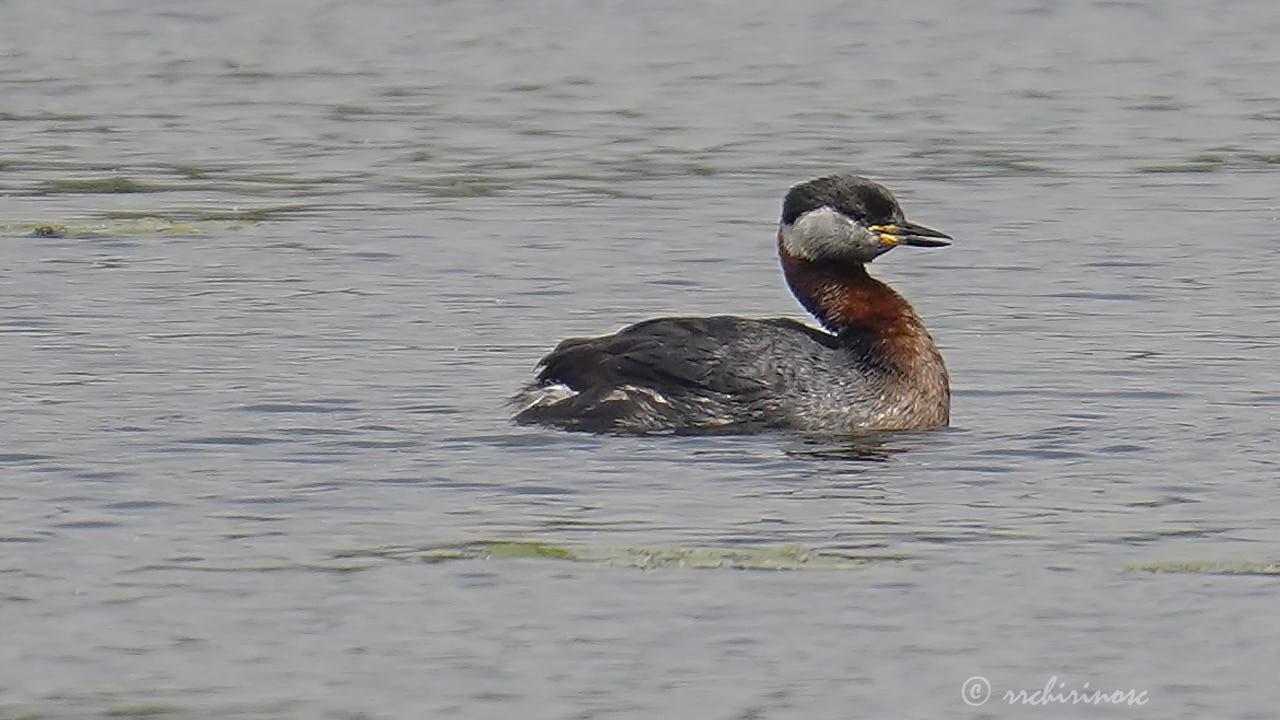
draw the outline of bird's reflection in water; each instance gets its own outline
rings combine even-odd
[[[811,435],[797,439],[795,446],[785,449],[786,455],[794,457],[865,462],[887,462],[896,454],[907,452],[911,449],[900,442],[890,443],[900,437],[893,433],[860,433],[853,435],[836,437]]]

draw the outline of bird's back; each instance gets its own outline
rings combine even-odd
[[[519,422],[544,423],[575,430],[637,432],[734,432],[773,428],[842,432],[873,426],[885,410],[877,402],[888,395],[893,373],[876,363],[874,348],[854,337],[840,337],[788,319],[755,320],[729,316],[661,318],[642,322],[609,336],[567,339],[541,361],[541,371],[536,382],[517,398]]]

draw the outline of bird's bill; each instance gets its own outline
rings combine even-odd
[[[870,230],[879,234],[884,243],[891,246],[902,245],[908,245],[922,247],[937,247],[950,245],[951,237],[941,232],[925,226],[905,221],[899,224],[871,226]]]

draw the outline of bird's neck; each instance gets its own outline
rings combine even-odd
[[[861,345],[872,351],[886,368],[905,374],[921,371],[920,365],[941,365],[941,358],[922,322],[907,302],[887,285],[870,276],[862,263],[837,264],[811,261],[791,254],[780,243],[779,252],[784,273],[794,295],[826,328],[847,342]]]
[[[827,329],[841,336],[851,332],[879,337],[890,338],[923,330],[922,324],[908,303],[887,285],[870,276],[862,263],[847,263],[817,262],[796,256],[780,246],[779,253],[785,277],[794,295]]]

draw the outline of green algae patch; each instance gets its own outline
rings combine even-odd
[[[295,203],[244,209],[186,208],[159,210],[114,210],[103,213],[100,219],[94,219],[56,222],[22,222],[0,223],[0,235],[13,235],[46,238],[78,238],[129,235],[184,235],[223,231],[243,226],[276,220],[310,210],[312,205]]]
[[[304,203],[287,204],[267,206],[256,208],[227,210],[221,209],[172,209],[161,211],[141,211],[119,210],[108,211],[105,216],[111,219],[133,220],[148,219],[174,223],[259,223],[310,210],[312,206]]]
[[[121,175],[101,178],[75,178],[44,181],[39,188],[40,194],[106,194],[129,193],[150,193],[163,191],[170,188],[141,182]]]
[[[1049,174],[1053,172],[1049,167],[1037,162],[1032,157],[1001,149],[979,149],[971,152],[971,160],[976,166],[1014,173]]]
[[[34,237],[58,238],[67,236],[68,232],[66,226],[57,225],[41,225],[34,228],[29,234]]]
[[[1139,173],[1205,173],[1218,171],[1226,165],[1226,158],[1220,155],[1211,155],[1205,154],[1180,162],[1144,165],[1138,168]]]
[[[156,704],[154,705],[141,705],[125,706],[107,709],[102,712],[102,716],[108,718],[150,718],[171,715],[184,714],[184,707]]]
[[[1001,176],[1018,175],[1034,175],[1051,176],[1061,174],[1060,170],[1046,163],[1046,159],[1007,147],[977,147],[965,146],[948,139],[937,139],[924,149],[913,151],[910,156],[926,161],[934,167],[934,172],[947,175],[966,174],[972,172]]]
[[[1155,573],[1183,573],[1229,575],[1253,575],[1280,576],[1280,563],[1265,561],[1164,561],[1160,562],[1129,565],[1125,566],[1125,571],[1139,571]]]
[[[417,557],[424,561],[433,563],[462,560],[534,560],[538,559],[561,560],[578,560],[577,554],[567,548],[536,542],[502,541],[476,541],[472,542],[437,546],[399,554],[403,557]]]
[[[495,542],[488,545],[483,551],[485,557],[493,559],[521,559],[536,558],[559,559],[576,559],[574,553],[567,549],[559,547],[529,542]]]
[[[1214,172],[1228,168],[1247,168],[1269,170],[1280,163],[1280,154],[1243,149],[1230,146],[1210,148],[1203,152],[1187,158],[1166,163],[1158,163],[1141,166],[1136,169],[1143,173],[1205,173]]]
[[[512,188],[508,182],[475,176],[435,176],[433,177],[405,178],[398,183],[403,187],[439,198],[460,198],[497,196]]]
[[[670,567],[702,569],[773,570],[837,570],[864,567],[869,565],[904,561],[907,556],[886,554],[858,554],[790,546],[742,549],[704,548],[680,548],[660,549],[626,548],[607,551],[594,558],[587,554],[583,558],[607,565],[648,569]]]
[[[704,547],[682,548],[592,547],[568,547],[534,542],[483,540],[415,548],[387,548],[369,551],[352,551],[338,554],[341,558],[372,557],[407,560],[416,559],[430,563],[501,560],[518,561],[564,561],[614,567],[645,569],[673,568],[759,570],[842,570],[910,560],[910,556],[885,553],[866,553],[837,549],[808,548],[796,546],[771,546],[751,548],[724,548]]]
[[[179,223],[156,217],[127,219],[111,219],[95,222],[37,223],[16,223],[0,224],[0,235],[23,235],[36,238],[84,238],[118,236],[159,235],[181,235],[198,234],[209,229],[208,224]]]

